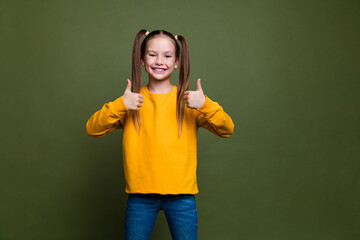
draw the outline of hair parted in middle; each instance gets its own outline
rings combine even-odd
[[[165,36],[169,37],[175,46],[175,50],[176,60],[178,60],[181,56],[178,87],[177,96],[177,103],[176,110],[178,125],[178,136],[180,136],[182,127],[182,123],[184,112],[185,103],[184,103],[183,99],[185,91],[187,91],[189,87],[190,67],[189,48],[186,39],[181,35],[177,35],[178,42],[173,35],[173,34],[164,30],[155,30],[147,34],[143,41],[141,43],[141,37],[148,31],[143,29],[137,33],[134,42],[132,56],[132,92],[136,93],[140,93],[142,83],[141,60],[145,60],[145,55],[147,44],[147,42],[153,38],[160,36]],[[140,116],[139,111],[131,110],[132,114],[132,118],[134,122],[136,128],[139,133],[140,131],[141,120]],[[181,49],[179,44],[178,41],[181,43]]]

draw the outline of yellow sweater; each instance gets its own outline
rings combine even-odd
[[[181,135],[178,139],[178,126],[176,116],[177,85],[169,93],[161,94],[154,94],[148,91],[147,86],[143,86],[140,92],[144,97],[143,105],[140,109],[141,121],[140,135],[138,133],[132,119],[131,112],[126,107],[121,96],[113,102],[105,103],[102,108],[91,116],[86,125],[87,135],[95,137],[102,137],[116,129],[123,128],[123,157],[124,173],[126,185],[125,192],[130,193],[186,194],[194,194],[198,193],[196,170],[197,166],[197,133],[198,127],[202,127],[221,137],[227,138],[233,133],[234,125],[232,119],[225,113],[220,105],[207,97],[203,106],[198,109],[185,108]]]

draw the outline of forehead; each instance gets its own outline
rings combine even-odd
[[[173,41],[167,36],[156,36],[148,41],[147,44],[147,48],[146,46],[147,51],[165,52],[169,51],[170,52],[175,52],[175,45]]]

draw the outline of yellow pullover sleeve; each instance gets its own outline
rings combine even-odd
[[[197,123],[199,127],[202,127],[210,131],[220,137],[225,138],[230,137],[233,132],[234,128],[234,123],[230,117],[223,109],[218,103],[213,101],[205,95],[206,99],[202,107],[196,109],[199,113],[197,117]]]
[[[123,122],[124,124],[124,119],[128,111],[123,101],[122,97],[120,97],[114,101],[104,104],[102,108],[98,111],[93,114],[87,122],[86,127],[86,132],[89,136],[96,137],[101,137],[117,129],[122,128]]]

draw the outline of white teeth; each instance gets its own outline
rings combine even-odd
[[[163,69],[153,69],[156,71],[162,72],[166,70]]]

